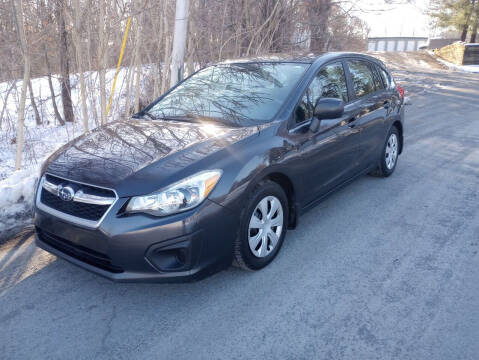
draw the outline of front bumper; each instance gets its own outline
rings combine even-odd
[[[83,268],[114,281],[123,282],[174,282],[198,280],[227,267],[231,264],[233,251],[233,240],[236,233],[237,221],[231,211],[211,201],[207,200],[197,208],[186,212],[162,218],[139,214],[120,217],[116,214],[126,201],[120,198],[98,227],[94,229],[67,222],[39,209],[35,211],[36,241],[38,246]]]

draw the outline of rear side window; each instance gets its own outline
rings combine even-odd
[[[295,115],[296,123],[300,123],[306,120],[310,120],[313,116],[314,106],[319,99],[324,97],[341,99],[345,102],[348,102],[346,79],[343,67],[341,63],[332,63],[324,67],[316,74],[308,88],[303,95],[297,107]]]
[[[349,60],[348,64],[352,79],[353,85],[353,89],[354,93],[357,98],[364,96],[375,91],[375,87],[372,73],[367,63],[363,61],[357,60]]]
[[[378,70],[383,82],[386,89],[387,89],[390,87],[390,83],[391,83],[389,74],[381,67],[378,67]]]
[[[385,87],[385,85],[383,83],[383,81],[380,76],[378,67],[376,65],[372,64],[370,64],[370,67],[372,71],[373,75],[374,82],[376,90],[384,89]]]

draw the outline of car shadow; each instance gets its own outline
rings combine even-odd
[[[2,277],[0,284],[0,294],[7,298],[17,293],[27,294],[34,287],[36,292],[44,293],[40,296],[45,299],[52,295],[50,291],[59,291],[75,297],[75,302],[79,303],[91,302],[95,299],[103,302],[105,294],[119,302],[127,303],[133,300],[137,303],[144,299],[149,302],[152,296],[158,301],[168,298],[173,300],[177,305],[182,305],[181,300],[182,296],[186,297],[185,301],[203,296],[213,289],[241,287],[243,283],[266,277],[279,266],[283,257],[288,256],[288,251],[298,246],[298,241],[305,241],[304,237],[299,240],[297,234],[303,234],[307,237],[327,218],[327,210],[333,206],[338,210],[342,208],[336,201],[347,201],[347,192],[355,192],[354,188],[363,183],[381,181],[376,178],[365,176],[330,196],[324,201],[301,217],[298,229],[288,231],[283,247],[274,262],[260,272],[252,272],[244,271],[233,266],[205,279],[196,282],[165,284],[149,283],[116,283],[89,272],[72,264],[65,260],[56,257],[35,246],[32,232],[19,236],[7,251],[1,251],[0,266]],[[325,239],[331,238],[333,234],[323,234]],[[72,302],[73,298],[69,298],[67,302]],[[61,299],[55,296],[57,302]]]
[[[294,307],[294,293],[307,298],[299,300],[303,306],[313,307],[312,299],[323,307],[317,316],[324,312],[334,315],[336,311],[333,299],[339,299],[345,287],[335,280],[346,273],[358,280],[363,276],[357,269],[351,273],[351,261],[337,262],[339,252],[347,253],[346,249],[356,249],[366,238],[349,236],[351,229],[345,228],[345,220],[354,219],[361,209],[380,204],[391,187],[397,185],[405,175],[399,172],[387,180],[364,176],[329,197],[316,207],[301,217],[298,229],[288,232],[284,245],[274,262],[260,272],[248,272],[231,267],[199,282],[179,284],[148,284],[114,283],[55,257],[35,247],[32,237],[19,240],[18,245],[10,249],[15,252],[4,265],[1,273],[8,280],[0,286],[0,323],[6,331],[4,341],[21,345],[22,351],[31,352],[43,349],[64,355],[70,352],[71,343],[94,358],[103,357],[110,358],[123,356],[128,341],[136,346],[133,350],[141,346],[147,356],[149,350],[160,348],[167,353],[172,351],[170,337],[189,339],[199,336],[195,331],[199,328],[205,328],[201,336],[204,341],[214,341],[222,331],[222,324],[228,329],[228,322],[234,322],[245,331],[255,331],[253,317],[260,316],[251,308],[255,306],[267,312],[269,303],[276,308],[277,315],[266,314],[264,327],[274,329],[276,317],[282,314],[301,319],[301,308]],[[68,341],[57,341],[47,334],[59,334]],[[350,227],[360,226],[358,222],[348,221]],[[322,319],[317,326],[325,326],[328,322]],[[290,298],[283,304],[281,299],[285,296]],[[372,187],[376,189],[374,193],[366,191]],[[20,250],[24,251],[24,256],[17,256]]]

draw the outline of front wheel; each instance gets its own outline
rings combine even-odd
[[[382,152],[380,163],[377,168],[371,175],[386,177],[390,176],[394,171],[396,167],[399,153],[399,133],[396,127],[394,125],[388,134],[387,139]]]
[[[235,241],[234,255],[236,265],[244,269],[253,270],[257,270],[262,268],[269,264],[276,256],[283,242],[287,227],[288,211],[288,200],[282,188],[277,183],[270,181],[264,181],[256,185],[250,196],[244,209],[241,215],[239,233]]]

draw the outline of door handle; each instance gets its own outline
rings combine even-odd
[[[358,118],[355,116],[354,116],[352,117],[347,121],[348,125],[348,127],[353,128],[356,126],[355,120]]]

